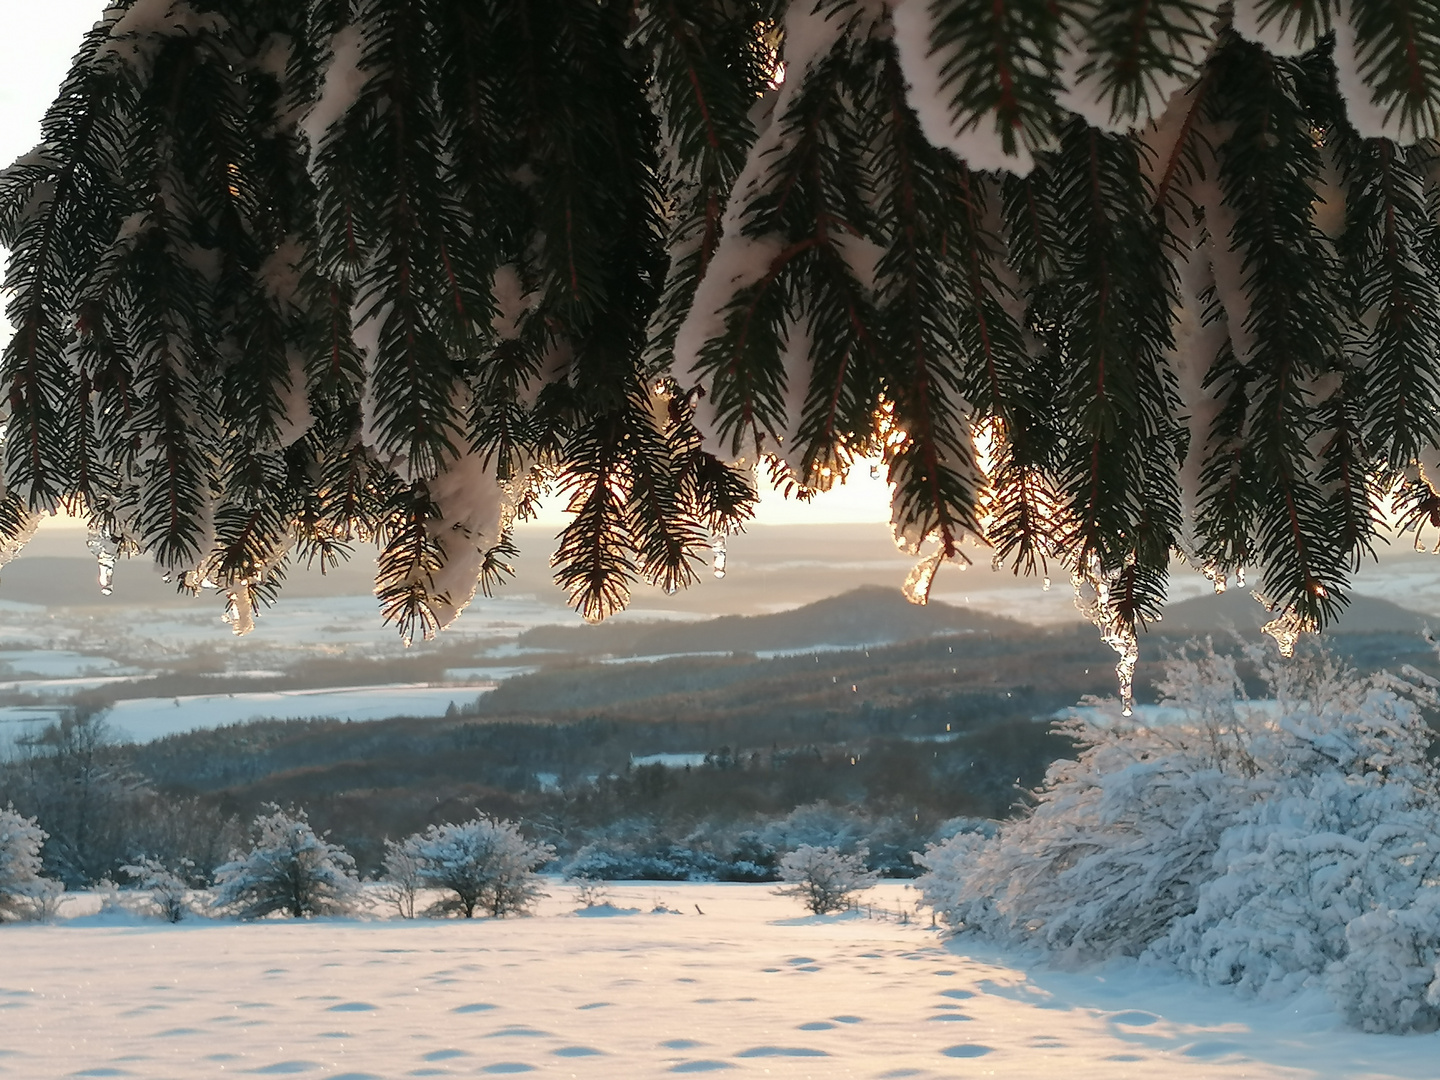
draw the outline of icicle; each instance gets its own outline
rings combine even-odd
[[[1288,606],[1276,617],[1261,627],[1261,633],[1274,639],[1282,656],[1286,658],[1292,657],[1298,640],[1305,634],[1317,632],[1318,628],[1314,620],[1299,614],[1293,604]],[[1274,613],[1279,605],[1256,589],[1251,595],[1269,612]],[[1318,595],[1324,595],[1323,588]]]
[[[723,535],[717,535],[712,542],[714,576],[718,579],[723,579],[726,575],[727,554],[725,538]]]
[[[236,585],[226,589],[227,606],[221,619],[230,626],[235,636],[244,636],[254,629],[255,616],[250,579],[246,578]]]
[[[1133,626],[1119,619],[1111,606],[1109,592],[1110,584],[1100,567],[1098,557],[1091,555],[1087,564],[1076,568],[1072,575],[1072,582],[1075,592],[1075,605],[1084,617],[1100,630],[1103,640],[1121,657],[1116,666],[1123,716],[1130,717],[1133,712],[1133,679],[1138,657],[1138,639]]]
[[[113,593],[113,579],[119,548],[113,537],[106,532],[92,528],[87,535],[87,546],[96,559],[98,584],[102,595],[109,596]]]
[[[1051,591],[1052,586],[1052,582],[1050,577],[1047,575],[1042,578],[1042,590],[1046,592]]]
[[[1244,589],[1246,587],[1245,576],[1245,571],[1244,567],[1237,567],[1235,574],[1237,587]]]
[[[910,603],[922,606],[927,605],[934,578],[940,565],[945,559],[943,544],[933,553],[920,559],[910,571],[902,588],[903,595]]]
[[[1298,640],[1303,634],[1313,632],[1317,629],[1314,621],[1300,615],[1292,606],[1280,615],[1263,626],[1260,632],[1274,639],[1282,656],[1288,658],[1292,657]]]
[[[1200,569],[1201,574],[1212,583],[1216,595],[1224,594],[1228,587],[1228,578],[1226,573],[1218,567],[1213,565],[1203,565]]]

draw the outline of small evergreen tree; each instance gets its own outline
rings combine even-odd
[[[32,819],[23,818],[11,808],[0,809],[0,920],[32,916],[36,897],[45,890],[46,882],[41,877],[41,851],[47,835]]]
[[[261,918],[277,912],[293,918],[347,913],[353,909],[360,896],[353,860],[342,848],[315,834],[304,811],[286,811],[272,805],[269,813],[261,813],[253,824],[255,839],[249,853],[234,852],[230,861],[216,869],[214,905],[243,919]]]
[[[434,914],[457,913],[471,919],[478,909],[493,917],[524,913],[543,895],[536,870],[555,854],[551,845],[527,841],[515,823],[481,815],[461,824],[432,825],[424,833],[412,838],[414,851],[421,861],[420,878],[425,884],[451,893],[431,909]]]
[[[845,910],[852,906],[854,894],[873,886],[879,875],[866,867],[864,847],[851,854],[847,854],[834,847],[817,848],[810,845],[802,845],[781,859],[779,871],[783,885],[775,891],[779,895],[798,898],[812,914],[822,915]]]

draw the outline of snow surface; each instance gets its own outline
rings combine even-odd
[[[607,904],[580,915],[571,887],[553,882],[538,917],[497,921],[181,923],[92,915],[45,926],[0,927],[0,1077],[115,1076],[164,1080],[227,1075],[324,1077],[333,1080],[522,1074],[609,1080],[716,1072],[739,1076],[918,1078],[1062,1076],[1069,1080],[1177,1077],[1276,1080],[1432,1078],[1440,1036],[1384,1037],[1347,1031],[1312,998],[1263,1005],[1127,962],[1079,972],[1058,972],[1023,957],[943,939],[923,919],[902,925],[894,914],[913,907],[914,891],[888,882],[865,894],[876,916],[809,917],[766,885],[626,884],[611,887]],[[95,910],[96,897],[71,898],[61,913]]]
[[[357,687],[182,696],[175,698],[145,698],[116,701],[106,718],[120,734],[143,743],[179,732],[206,729],[253,720],[327,718],[356,721],[371,721],[400,716],[421,717],[443,716],[452,703],[458,709],[494,688],[494,682],[455,686],[431,686],[423,684],[399,684]]]

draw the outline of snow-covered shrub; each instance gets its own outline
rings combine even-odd
[[[930,872],[919,882],[927,900],[951,925],[1081,956],[1141,955],[1175,965],[1211,982],[1269,996],[1324,982],[1351,1021],[1374,1030],[1430,1029],[1440,1023],[1435,965],[1440,941],[1440,787],[1427,755],[1431,735],[1418,706],[1435,700],[1434,689],[1383,675],[1361,678],[1325,656],[1273,667],[1253,654],[1270,686],[1270,701],[1248,702],[1231,659],[1208,653],[1170,663],[1161,692],[1182,718],[1153,728],[1125,721],[1117,709],[1067,723],[1067,731],[1083,748],[1077,760],[1053,764],[1028,816],[1003,825],[993,838],[970,832],[931,847],[920,859]]]
[[[137,885],[140,889],[148,893],[150,901],[159,917],[172,924],[182,921],[190,912],[190,891],[188,879],[193,873],[193,864],[188,860],[181,860],[178,871],[173,871],[158,859],[147,856],[121,868]]]
[[[423,860],[419,850],[420,838],[417,834],[398,842],[385,840],[384,870],[379,893],[381,899],[395,908],[398,915],[404,919],[414,919],[416,915],[416,901],[423,884],[422,876]]]
[[[494,918],[526,912],[543,894],[536,870],[553,856],[552,846],[526,840],[515,823],[479,815],[472,820],[459,824],[432,825],[415,839],[415,850],[421,861],[420,878],[427,885],[454,894],[440,901],[431,911],[436,914],[458,913],[471,919],[478,908]]]
[[[783,857],[780,864],[780,878],[785,884],[776,890],[777,894],[800,899],[810,912],[821,915],[844,910],[851,906],[854,895],[874,884],[879,874],[866,868],[864,848],[848,855],[834,847],[819,848],[808,845],[802,845]]]
[[[47,835],[32,818],[24,818],[12,809],[0,809],[0,921],[10,918],[33,918],[36,896],[47,887],[40,876],[42,848]]]
[[[291,917],[342,914],[352,911],[360,896],[352,858],[341,848],[315,833],[304,811],[286,811],[272,805],[269,813],[259,814],[254,823],[255,840],[249,853],[233,852],[230,861],[216,869],[214,906],[245,919],[259,918],[278,912]]]
[[[866,844],[871,830],[871,823],[864,817],[854,811],[820,801],[797,807],[783,818],[770,822],[758,831],[758,839],[776,851],[793,851],[805,846],[817,848],[830,847],[846,853],[852,853]]]

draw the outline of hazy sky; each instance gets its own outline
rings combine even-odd
[[[85,31],[96,21],[106,6],[103,0],[8,0],[19,12],[7,12],[6,33],[0,36],[0,159],[7,163],[32,149],[40,137],[40,120],[63,77]],[[876,521],[888,519],[888,495],[884,482],[870,479],[868,467],[861,464],[848,484],[818,498],[808,506],[792,505],[777,494],[766,495],[759,520],[768,523],[826,523],[842,521]],[[0,338],[6,337],[5,328],[0,328]]]

